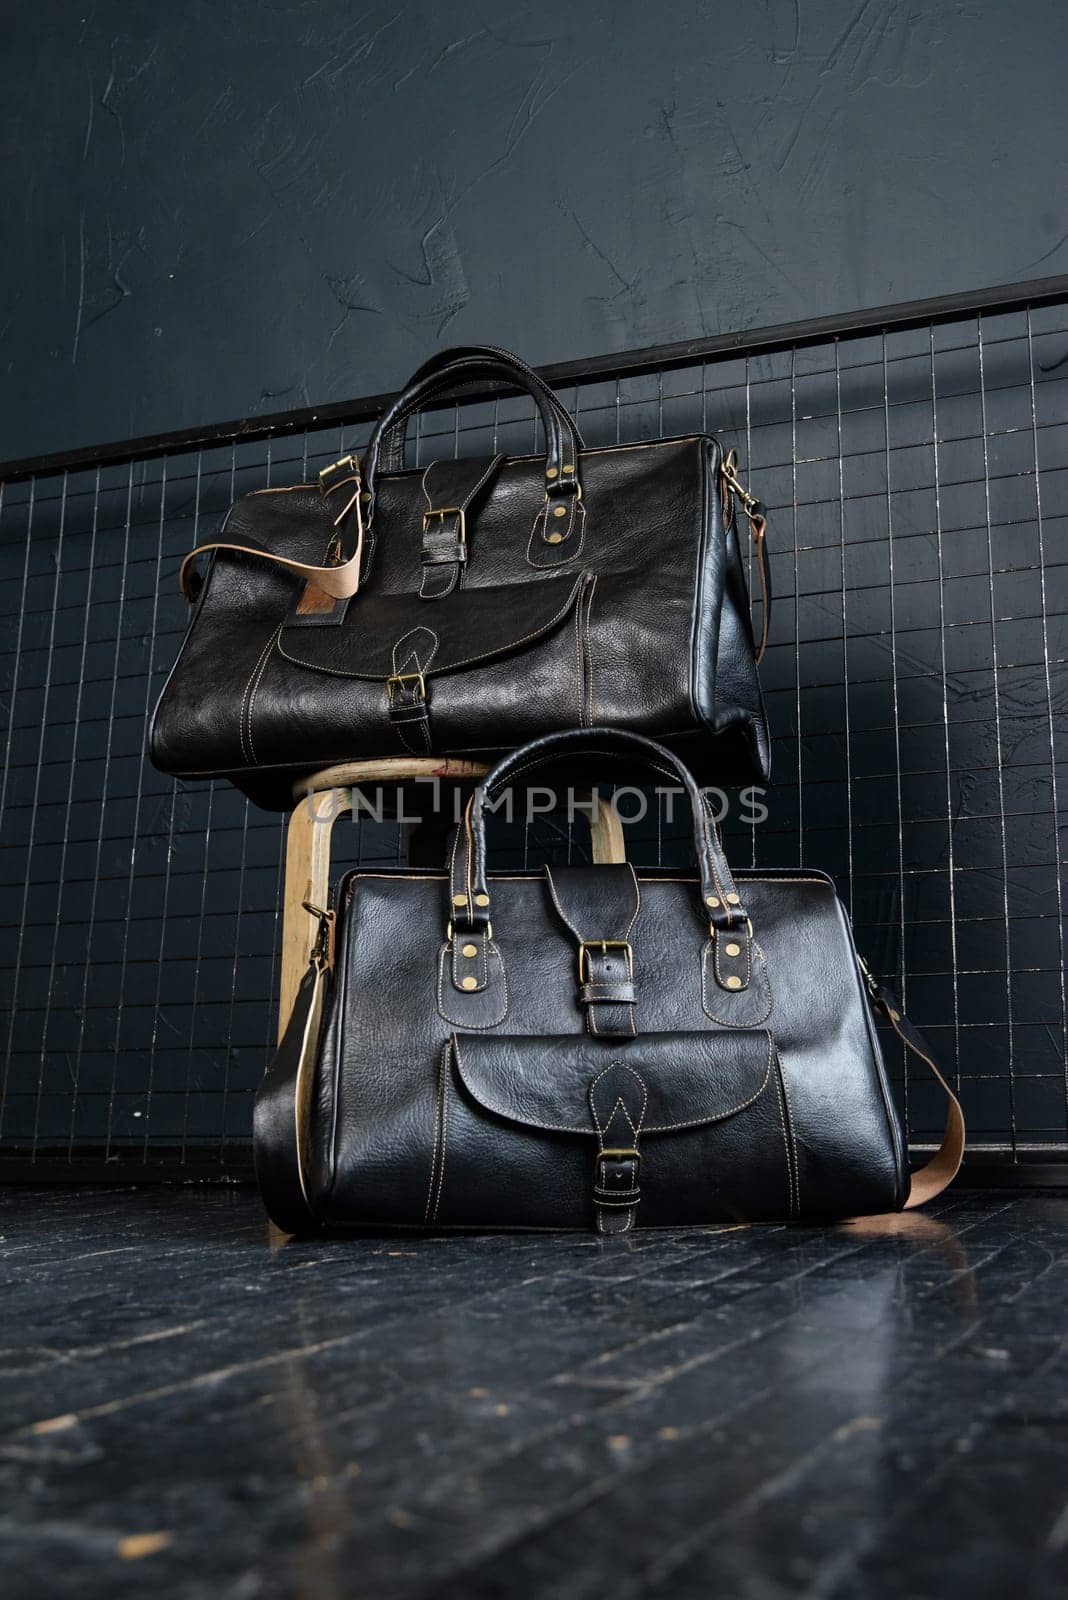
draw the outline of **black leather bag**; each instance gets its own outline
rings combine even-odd
[[[899,1210],[938,1193],[958,1170],[964,1119],[922,1039],[860,963],[843,909],[828,878],[807,870],[732,873],[691,775],[666,749],[637,736],[595,728],[547,738],[505,758],[478,789],[457,834],[449,871],[354,871],[342,881],[338,913],[323,913],[319,940],[284,1037],[256,1099],[255,1148],[258,1175],[270,1214],[281,1227],[597,1229],[602,1232],[730,1220],[811,1220]],[[697,873],[679,877],[624,865],[555,867],[509,874],[487,874],[484,808],[537,767],[568,768],[579,750],[608,778],[639,763],[685,788],[692,804]],[[943,1147],[910,1185],[903,1138],[886,1080],[872,1009],[879,1007],[911,1050],[928,1062],[950,1099]]]
[[[769,773],[769,741],[756,669],[770,619],[762,508],[738,482],[733,453],[704,435],[585,450],[573,420],[537,375],[507,352],[468,346],[444,352],[420,369],[380,420],[360,465],[352,455],[324,470],[318,484],[258,491],[235,502],[218,537],[192,551],[181,568],[183,588],[195,605],[189,632],[152,720],[150,757],[161,770],[183,778],[228,777],[261,805],[289,807],[299,778],[342,760],[431,755],[489,761],[518,744],[554,731],[606,723],[659,737],[716,782],[766,781]],[[472,389],[521,388],[535,398],[544,431],[545,455],[434,462],[423,470],[403,470],[406,425],[417,411]],[[736,511],[740,505],[751,526],[763,595],[761,645],[755,645]],[[196,566],[201,554],[211,557],[205,579]]]

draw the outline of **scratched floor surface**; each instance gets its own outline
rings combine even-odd
[[[251,1192],[0,1191],[0,1536],[4,1600],[143,1596],[383,1600],[412,1596],[772,1600],[776,1597],[1063,1597],[1068,1578],[1068,1199],[959,1195],[927,1215],[821,1231],[712,1229],[601,1242],[585,1237],[272,1243]]]

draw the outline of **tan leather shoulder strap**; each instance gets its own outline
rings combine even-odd
[[[364,548],[364,530],[361,501],[362,483],[356,456],[347,456],[320,472],[320,490],[326,503],[335,491],[347,487],[349,492],[332,522],[337,529],[349,513],[354,511],[357,534],[355,550],[345,562],[327,566],[317,566],[278,554],[251,537],[235,536],[202,542],[186,555],[179,570],[179,584],[185,598],[191,603],[197,599],[204,581],[197,569],[197,560],[201,555],[222,550],[262,559],[298,574],[310,585],[334,599],[347,599],[358,593]]]
[[[903,1209],[914,1209],[924,1204],[945,1190],[960,1169],[966,1141],[966,1126],[960,1102],[936,1063],[930,1047],[918,1029],[904,1016],[896,999],[889,990],[874,980],[869,980],[869,991],[875,1004],[908,1049],[925,1063],[946,1095],[947,1103],[946,1119],[939,1149],[926,1164],[912,1173],[909,1193]]]

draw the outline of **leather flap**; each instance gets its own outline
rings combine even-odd
[[[341,626],[326,627],[288,626],[281,630],[279,649],[288,660],[311,669],[359,679],[383,681],[397,672],[415,670],[436,675],[458,670],[525,646],[555,628],[571,613],[585,575],[572,573],[499,587],[466,587],[431,605],[414,593],[362,595],[355,597]]]
[[[459,1078],[470,1095],[484,1108],[508,1120],[544,1130],[596,1136],[590,1110],[590,1087],[597,1076],[616,1064],[629,1068],[640,1080],[646,1095],[637,1130],[644,1136],[717,1122],[742,1111],[767,1088],[774,1060],[774,1041],[767,1030],[725,1030],[702,1033],[663,1033],[608,1040],[575,1034],[541,1037],[452,1035],[453,1055]]]

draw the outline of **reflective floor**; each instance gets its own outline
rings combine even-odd
[[[481,1596],[775,1600],[779,1597],[1063,1597],[1068,1590],[1068,1199],[962,1194],[924,1215],[818,1230],[717,1228],[604,1241],[583,1237],[283,1243],[269,1235],[254,1193],[0,1189],[0,1593],[8,1600],[70,1596],[297,1597]]]

